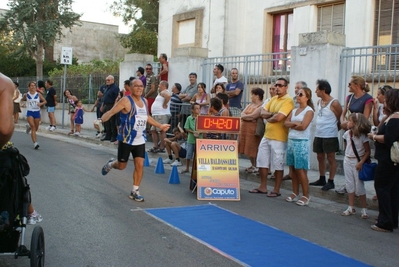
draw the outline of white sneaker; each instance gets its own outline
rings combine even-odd
[[[48,126],[47,125],[46,130],[50,130],[52,126]]]
[[[75,132],[74,135],[76,136],[80,136],[80,132]]]
[[[40,214],[35,211],[30,215],[28,217],[27,224],[32,225],[37,224],[35,223],[40,223],[43,219],[43,218]]]
[[[52,132],[53,132],[57,129],[56,128],[55,126],[51,126],[49,130]]]
[[[166,164],[170,164],[174,161],[172,160],[168,158],[168,159],[163,160],[163,163]]]
[[[356,210],[353,208],[348,207],[348,208],[340,214],[343,216],[348,216],[356,213]]]
[[[39,148],[39,144],[40,143],[36,142],[34,144],[34,149],[38,149]]]
[[[171,166],[182,166],[182,165],[181,161],[175,160],[172,164],[171,162]]]
[[[31,126],[30,128],[29,124],[27,124],[25,125],[26,129],[26,134],[29,134],[31,130]]]
[[[96,136],[96,138],[98,138],[102,137],[103,134],[102,133],[98,133]]]
[[[367,208],[362,208],[361,213],[361,218],[364,219],[368,219],[369,217],[369,215],[367,213]]]

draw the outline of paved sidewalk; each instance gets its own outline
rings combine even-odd
[[[316,197],[333,201],[335,202],[347,204],[348,202],[347,194],[343,195],[337,194],[333,189],[326,192],[321,190],[319,187],[310,186],[310,195]],[[69,136],[70,138],[83,140],[87,142],[104,146],[116,149],[116,145],[107,141],[100,141],[100,138],[96,138],[96,130],[94,129],[82,129],[81,136],[79,137],[73,136]],[[259,176],[255,174],[249,174],[244,170],[251,165],[248,159],[239,157],[240,179],[243,181],[253,182],[254,186],[256,187],[260,180]],[[368,205],[368,209],[378,210],[378,201],[373,201],[372,198],[375,194],[374,185],[373,181],[365,182]],[[64,128],[58,126],[55,132],[46,131],[47,124],[44,123],[40,125],[38,132],[48,133],[56,135],[63,135],[67,136],[70,129],[68,125]],[[149,160],[152,166],[156,166],[159,156],[166,160],[167,154],[165,153],[156,153],[158,154],[148,153]],[[336,175],[334,180],[335,182],[335,189],[339,188],[345,184],[345,177],[342,175]],[[308,176],[310,182],[317,180],[319,176],[318,170],[308,170]],[[291,180],[287,180],[282,183],[281,189],[287,190],[287,196],[292,189]],[[26,120],[21,120],[16,124],[15,129],[19,131],[25,131],[26,127],[25,128]],[[268,178],[268,186],[269,191],[274,187],[274,180],[269,177]],[[153,147],[152,142],[146,142],[146,150],[147,150]],[[165,169],[172,169],[169,165],[165,163]],[[360,202],[356,200],[355,205],[360,207]],[[288,167],[286,167],[284,173],[288,174]],[[281,196],[285,198],[284,192]],[[328,172],[326,176],[328,177]]]

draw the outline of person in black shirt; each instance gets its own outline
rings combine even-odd
[[[50,79],[45,82],[45,86],[47,90],[46,101],[48,102],[46,103],[49,120],[50,125],[47,128],[47,130],[54,131],[56,130],[56,121],[54,113],[55,113],[55,108],[57,104],[57,100],[56,91],[53,87],[53,83]]]
[[[104,93],[103,99],[103,103],[101,108],[101,112],[106,113],[107,111],[111,110],[114,105],[120,91],[119,87],[114,83],[114,78],[112,75],[108,75],[106,79],[106,83],[107,87]],[[104,126],[106,134],[104,138],[101,139],[101,141],[106,141],[115,142],[117,137],[116,118],[117,115],[113,115],[110,119],[105,122],[104,121]]]

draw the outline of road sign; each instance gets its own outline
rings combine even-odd
[[[62,47],[61,58],[60,62],[62,63],[60,64],[71,65],[72,65],[72,47]]]

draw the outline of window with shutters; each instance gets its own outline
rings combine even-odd
[[[375,21],[374,45],[379,46],[374,52],[378,54],[375,58],[375,68],[386,70],[395,70],[399,68],[399,64],[398,47],[388,47],[394,44],[399,44],[399,0],[376,0]],[[379,47],[381,46],[389,46],[387,47]]]
[[[343,2],[336,3],[327,5],[318,6],[318,14],[317,27],[318,31],[324,31],[322,30],[332,31],[340,33],[345,34],[345,3]]]
[[[375,28],[374,41],[375,45],[384,45],[399,44],[399,35],[398,33],[399,29],[398,25],[399,19],[399,0],[376,0],[375,23]]]

